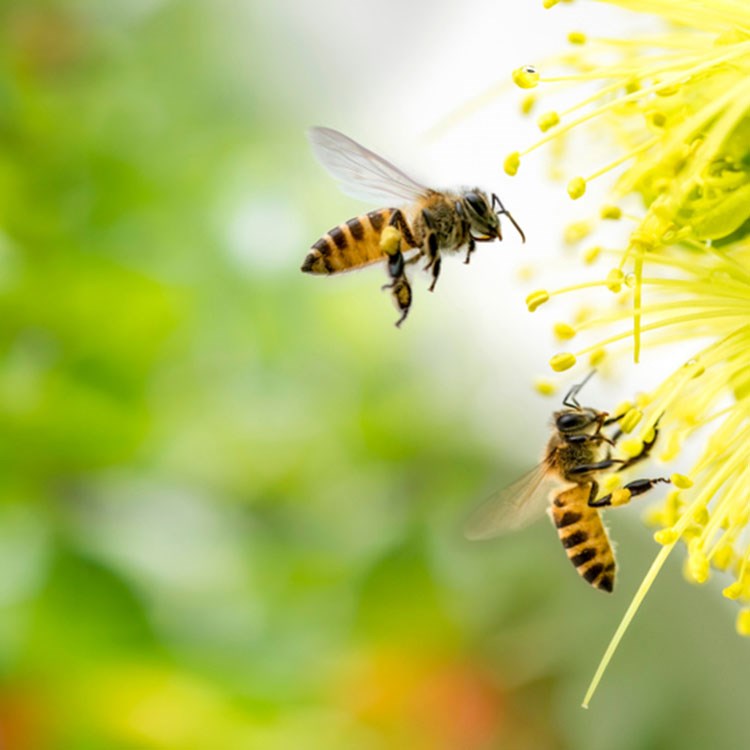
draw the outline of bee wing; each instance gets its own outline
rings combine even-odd
[[[336,130],[322,127],[315,127],[308,130],[308,136],[315,157],[339,183],[342,191],[351,196],[360,199],[389,203],[395,199],[401,202],[411,202],[431,191],[418,183],[389,162]]]
[[[548,505],[549,492],[556,484],[555,480],[549,476],[547,466],[543,463],[537,466],[510,485],[493,494],[478,507],[468,519],[465,529],[465,534],[468,539],[475,540],[487,539],[508,532],[523,528],[542,516]]]

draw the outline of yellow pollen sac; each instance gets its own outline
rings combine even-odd
[[[573,322],[576,324],[580,324],[590,319],[593,313],[593,309],[586,305],[580,305],[574,313],[573,318]]]
[[[624,488],[620,488],[612,491],[611,504],[613,506],[621,506],[629,503],[632,496],[630,491]]]
[[[636,399],[636,404],[638,408],[644,408],[648,406],[652,400],[652,396],[648,393],[642,392],[637,394]]]
[[[606,205],[601,208],[600,214],[600,218],[604,220],[617,220],[621,219],[622,215],[622,211],[619,206],[611,205]]]
[[[615,416],[623,415],[633,408],[633,404],[628,401],[624,401],[619,404],[616,408],[612,414]]]
[[[686,570],[689,580],[700,584],[704,583],[708,580],[710,573],[710,566],[707,556],[701,551],[696,551],[689,556],[687,563]]]
[[[672,84],[659,87],[661,88],[656,89],[655,93],[657,96],[666,97],[672,96],[679,92],[680,86],[679,84]]]
[[[692,512],[692,516],[695,522],[700,526],[704,526],[708,523],[709,519],[709,510],[705,507],[698,507]]]
[[[618,269],[612,269],[606,277],[607,287],[612,293],[618,293],[621,291],[624,275],[622,271]]]
[[[588,221],[580,221],[571,223],[566,226],[564,232],[564,240],[566,244],[573,244],[583,239],[591,233],[592,227]]]
[[[517,173],[520,166],[520,156],[519,152],[513,152],[507,156],[504,162],[504,171],[510,176],[515,176]]]
[[[559,340],[568,340],[573,338],[576,334],[575,328],[568,324],[563,322],[559,322],[555,324],[553,329],[555,337]]]
[[[666,115],[662,112],[658,111],[654,111],[649,113],[646,117],[648,125],[655,129],[660,130],[666,125],[667,119]]]
[[[547,396],[554,395],[557,391],[557,385],[551,380],[544,378],[537,378],[534,384],[536,391],[542,395]]]
[[[584,195],[586,191],[586,183],[585,179],[579,176],[572,179],[568,184],[567,191],[572,200],[576,200]]]
[[[679,538],[679,534],[673,529],[669,528],[658,531],[654,534],[654,540],[661,545],[666,546],[675,543]]]
[[[587,39],[586,34],[582,32],[574,32],[569,33],[567,38],[569,43],[575,45],[582,45],[586,43]]]
[[[552,111],[543,114],[537,119],[537,124],[542,133],[547,131],[559,124],[560,120],[559,116],[557,112]]]
[[[744,636],[750,636],[750,609],[743,609],[738,614],[736,622],[736,629],[738,634]]]
[[[676,488],[681,489],[687,489],[693,486],[693,482],[691,478],[685,475],[675,473],[670,476],[670,481]]]
[[[697,360],[693,359],[685,363],[684,368],[691,368],[693,371],[690,378],[694,379],[700,377],[705,371],[705,369]]]
[[[627,434],[633,431],[643,417],[643,414],[641,410],[636,408],[630,408],[625,414],[623,418],[620,421],[620,427],[623,432]]]
[[[723,544],[713,553],[712,562],[713,566],[718,570],[723,571],[728,569],[734,558],[734,550],[730,544]]]
[[[558,4],[561,0],[543,0],[543,6],[545,9],[549,9],[553,7]]]
[[[535,88],[538,85],[540,77],[538,72],[534,66],[528,65],[515,69],[512,74],[513,82],[519,87],[525,89]]]
[[[620,486],[622,480],[620,475],[616,474],[609,474],[600,482],[600,486],[604,492],[611,492],[616,489]]]
[[[385,253],[389,255],[393,255],[399,251],[402,237],[399,230],[392,226],[386,226],[383,231],[380,238],[380,249]]]
[[[591,353],[589,358],[589,362],[592,367],[596,367],[603,362],[607,355],[606,349],[602,348],[598,348]]]
[[[743,592],[743,585],[738,581],[736,581],[731,584],[722,590],[722,595],[727,598],[731,600],[735,600],[739,599]]]
[[[621,448],[623,453],[628,456],[633,458],[643,452],[644,445],[642,440],[634,438],[622,441]]]
[[[577,360],[575,356],[571,353],[560,353],[555,355],[550,359],[549,363],[553,370],[560,372],[564,371],[574,366]]]
[[[600,255],[602,250],[602,246],[593,246],[584,251],[583,255],[583,259],[586,264],[593,264],[597,260]]]
[[[538,290],[529,294],[526,298],[526,304],[529,312],[534,312],[536,309],[549,300],[549,293],[545,290]]]
[[[528,94],[521,102],[520,108],[523,115],[528,115],[535,105],[537,100],[536,96],[533,94]]]

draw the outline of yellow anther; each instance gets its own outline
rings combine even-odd
[[[545,396],[550,396],[555,394],[558,390],[556,382],[543,378],[537,378],[534,383],[534,386],[537,392]]]
[[[520,107],[522,114],[527,115],[531,112],[537,101],[537,97],[533,94],[529,94],[522,99]]]
[[[534,265],[530,264],[524,264],[518,268],[516,274],[518,279],[522,281],[529,281],[534,278],[537,274],[537,269]]]
[[[606,220],[619,220],[622,216],[622,211],[619,206],[611,205],[606,205],[601,207],[600,214],[600,218]]]
[[[592,317],[594,310],[590,307],[586,305],[581,305],[574,311],[573,318],[573,322],[577,325],[582,323],[588,320]]]
[[[573,338],[576,334],[575,328],[568,324],[563,322],[559,322],[555,324],[553,329],[555,337],[559,340],[568,340]]]
[[[656,96],[667,97],[672,96],[679,91],[679,84],[671,84],[662,86],[655,91]]]
[[[666,125],[667,119],[666,115],[662,112],[658,111],[652,111],[646,115],[647,124],[653,128],[660,130]]]
[[[729,568],[734,558],[734,551],[731,545],[726,543],[719,546],[712,556],[712,565],[718,570],[723,571]]]
[[[380,241],[380,247],[381,251],[389,255],[393,255],[399,251],[402,237],[400,231],[394,227],[389,225],[384,228],[381,234]]]
[[[612,293],[620,293],[624,279],[624,275],[622,271],[618,269],[612,269],[606,277],[607,287]]]
[[[653,398],[650,393],[642,392],[637,394],[635,403],[637,407],[642,409],[648,406],[652,402]]]
[[[586,250],[583,254],[583,259],[585,263],[589,264],[593,264],[598,258],[602,250],[602,246],[593,246]]]
[[[607,356],[607,351],[603,348],[598,348],[592,351],[589,357],[589,362],[592,367],[595,367],[601,364]]]
[[[572,200],[576,200],[584,195],[586,191],[586,183],[585,179],[579,176],[572,179],[568,184],[567,191]]]
[[[553,7],[558,4],[561,0],[543,0],[543,6],[545,9],[549,9]]]
[[[582,45],[586,43],[587,39],[585,33],[573,31],[568,34],[568,43],[576,45]]]
[[[624,433],[628,433],[632,432],[641,420],[643,416],[642,410],[635,408],[630,408],[620,421],[620,428]]]
[[[641,434],[641,440],[645,443],[653,443],[656,437],[656,431],[654,427],[650,427]]]
[[[736,622],[736,630],[739,635],[750,636],[750,609],[743,609],[738,614]]]
[[[692,517],[695,522],[696,523],[701,526],[705,526],[708,522],[710,517],[707,507],[699,506],[692,511]]]
[[[612,414],[616,416],[624,415],[633,408],[633,404],[629,401],[624,401],[619,404],[616,408]]]
[[[740,582],[736,581],[731,584],[722,590],[722,594],[727,598],[733,600],[739,599],[743,592],[743,586]]]
[[[571,353],[560,353],[555,355],[550,359],[549,363],[553,370],[560,372],[568,369],[575,365],[576,361],[576,357]]]
[[[622,442],[621,445],[622,452],[629,457],[635,457],[641,454],[644,448],[644,445],[642,440],[635,438],[630,438]]]
[[[710,573],[710,564],[705,554],[701,551],[696,551],[688,557],[686,568],[687,578],[696,583],[702,584],[708,580]]]
[[[691,478],[685,475],[675,473],[670,476],[670,481],[676,488],[681,489],[687,489],[693,486],[693,482]]]
[[[540,306],[549,300],[549,293],[545,290],[538,290],[529,294],[526,298],[526,304],[529,312],[533,312]]]
[[[556,126],[560,122],[560,118],[557,112],[552,111],[540,115],[537,121],[537,125],[542,132],[545,132]]]
[[[586,220],[570,223],[565,227],[563,237],[566,244],[573,244],[587,237],[592,232],[592,225]]]
[[[536,87],[538,85],[540,76],[535,67],[531,65],[528,65],[515,69],[512,74],[513,81],[519,88],[528,89]]]
[[[512,176],[516,175],[520,166],[520,156],[519,152],[513,152],[507,156],[504,162],[504,170],[508,175]]]
[[[667,528],[656,532],[654,535],[654,540],[658,543],[664,546],[675,543],[679,539],[679,535],[673,528]]]

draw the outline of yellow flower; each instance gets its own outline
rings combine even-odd
[[[661,527],[654,537],[663,546],[616,633],[584,701],[586,705],[622,635],[670,551],[680,539],[687,545],[686,577],[699,584],[709,579],[715,570],[726,579],[723,595],[740,603],[736,627],[739,634],[750,635],[750,547],[747,528],[750,523],[750,3],[745,0],[601,0],[633,10],[656,13],[672,24],[660,33],[636,39],[597,39],[576,31],[569,36],[572,49],[552,62],[569,70],[565,75],[548,75],[544,68],[525,67],[527,84],[533,79],[541,88],[535,99],[556,95],[550,84],[597,86],[595,92],[561,111],[551,111],[538,120],[545,135],[527,150],[514,152],[511,171],[516,172],[532,150],[585,128],[609,136],[616,153],[611,164],[590,166],[589,175],[569,174],[568,191],[572,199],[583,199],[589,182],[616,169],[620,170],[608,202],[589,222],[594,232],[601,221],[633,221],[622,249],[608,250],[598,246],[584,252],[585,265],[609,264],[593,280],[562,289],[536,291],[527,300],[531,311],[564,293],[613,293],[612,302],[572,323],[555,323],[558,339],[584,341],[577,350],[554,355],[549,364],[558,371],[571,367],[583,357],[631,348],[636,362],[645,357],[644,348],[692,342],[692,355],[625,415],[634,447],[652,439],[658,424],[662,460],[673,461],[685,440],[698,432],[702,451],[687,476],[673,475],[673,491],[649,519]],[[643,208],[628,212],[619,205],[626,200]]]

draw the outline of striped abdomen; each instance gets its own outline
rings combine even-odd
[[[607,533],[597,509],[590,507],[587,503],[591,485],[585,484],[573,487],[562,492],[555,497],[551,507],[552,518],[567,554],[580,575],[588,582],[598,589],[609,592],[613,591],[615,576],[615,562],[612,548]]]
[[[355,269],[387,257],[380,247],[380,237],[394,210],[388,208],[377,210],[350,220],[330,230],[314,244],[301,267],[302,272],[318,274],[330,274]]]

